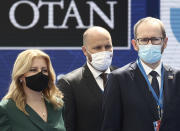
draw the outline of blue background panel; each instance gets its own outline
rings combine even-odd
[[[65,74],[83,65],[86,61],[86,59],[81,50],[43,50],[47,53],[48,53],[51,58],[52,63],[54,68],[57,75]],[[159,18],[159,0],[153,0],[150,2],[145,1],[147,0],[131,0],[131,7],[130,12],[131,10],[130,22],[131,40],[133,37],[133,27],[136,22],[140,19],[147,16],[153,16],[157,18]],[[13,64],[17,56],[22,50],[0,50],[0,99],[4,96],[8,89],[11,79],[11,74],[13,66]],[[114,55],[112,64],[118,67],[121,67],[126,64],[130,62],[135,60],[137,58],[137,54],[134,50],[132,46],[129,50],[114,50]]]
[[[83,65],[86,61],[86,59],[81,50],[44,50],[45,52],[49,54],[50,57],[57,76],[63,74],[65,74]],[[1,78],[0,83],[0,89],[1,93],[0,94],[0,98],[2,98],[7,91],[11,80],[11,75],[14,62],[17,56],[22,50],[0,50],[0,62],[1,60],[0,69],[0,73],[1,71],[0,78]],[[136,52],[132,51],[127,52],[127,51],[114,50],[113,65],[120,67],[128,63],[136,58]]]

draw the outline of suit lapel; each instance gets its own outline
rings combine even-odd
[[[171,70],[167,68],[169,67],[164,67],[164,85],[163,100],[163,107],[164,109],[163,110],[165,111],[169,102],[171,93],[173,90],[174,84],[173,86],[174,74],[172,73],[175,73]]]
[[[98,94],[102,94],[102,91],[98,85],[92,74],[87,65],[88,64],[85,64],[83,74],[83,80],[87,87],[88,87],[89,91],[90,91],[97,97],[100,95]]]
[[[87,85],[84,87],[88,87],[87,88],[92,94],[95,98],[99,98],[100,101],[102,98],[103,91],[101,90],[94,77],[93,76],[93,75],[87,65],[86,63],[83,67],[83,72],[82,70],[83,74],[83,78],[82,76],[84,84]],[[110,70],[112,71],[112,70],[116,69],[116,67],[110,66]]]
[[[157,107],[157,104],[150,90],[149,89],[148,85],[144,77],[138,67],[136,63],[130,65],[132,69],[132,71],[131,75],[135,75],[133,76],[135,81],[136,87],[138,87],[138,89],[141,95],[142,95],[142,99],[144,99],[147,107],[148,107],[149,110],[153,117],[153,120],[157,120],[159,119]]]
[[[168,97],[168,89],[169,91],[168,86],[168,82],[169,84],[168,79],[168,72],[165,68],[164,70],[164,88],[163,97],[164,95],[163,100],[163,104],[164,106],[167,101]]]
[[[109,66],[111,73],[114,69],[115,70],[119,68],[111,65],[110,68]]]
[[[47,122],[50,123],[54,120],[57,120],[54,118],[58,116],[52,114],[55,114],[55,110],[52,109],[54,108],[50,106],[52,106],[49,102],[45,100],[45,102],[47,110],[48,117],[47,118]],[[43,122],[44,122],[44,121],[43,120]]]
[[[29,118],[34,125],[41,129],[41,130],[46,131],[46,124],[36,112],[35,112],[27,103],[25,108],[26,110],[29,114],[28,118]]]

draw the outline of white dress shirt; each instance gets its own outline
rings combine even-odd
[[[92,65],[90,65],[87,61],[87,65],[93,75],[94,78],[102,91],[104,91],[103,80],[100,76],[103,72],[99,71],[92,67]],[[110,74],[109,73],[111,72],[109,67],[104,73]]]

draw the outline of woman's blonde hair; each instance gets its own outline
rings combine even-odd
[[[4,97],[3,99],[11,99],[15,102],[17,107],[23,112],[26,114],[28,114],[25,109],[26,103],[26,96],[23,88],[23,84],[20,81],[20,77],[22,76],[30,70],[32,63],[33,59],[38,57],[38,58],[40,57],[45,59],[47,64],[49,80],[49,84],[47,89],[43,90],[43,95],[47,101],[48,101],[53,104],[54,108],[56,109],[62,107],[63,105],[62,97],[63,97],[61,92],[59,90],[55,85],[56,76],[53,68],[51,62],[50,58],[47,54],[42,51],[38,50],[29,49],[24,51],[19,54],[14,64],[13,70],[12,73],[12,79],[8,92]]]

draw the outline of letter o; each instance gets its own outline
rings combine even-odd
[[[9,13],[9,17],[12,24],[16,27],[20,29],[29,29],[33,27],[35,25],[36,25],[39,19],[39,11],[36,5],[33,3],[29,1],[20,1],[18,2],[17,2],[14,4],[13,5],[10,9]],[[15,14],[16,8],[20,5],[22,4],[26,4],[30,6],[31,6],[32,10],[33,8],[34,16],[32,21],[29,25],[23,26],[18,23],[17,22],[15,16]]]

